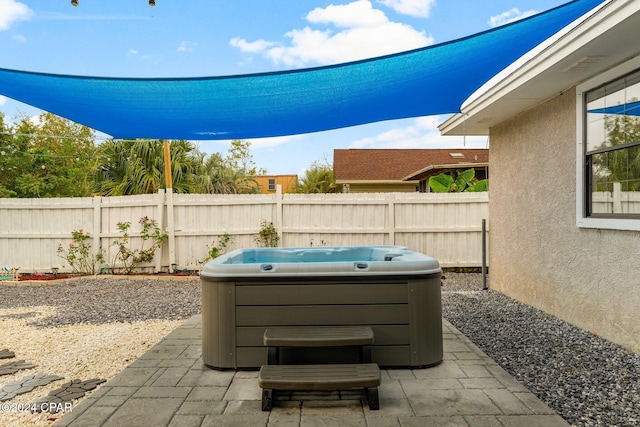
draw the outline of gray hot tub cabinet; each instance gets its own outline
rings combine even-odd
[[[441,310],[441,269],[434,258],[396,246],[372,246],[368,247],[263,248],[236,250],[207,263],[201,273],[202,288],[203,346],[202,359],[211,368],[257,368],[267,363],[267,349],[263,344],[263,334],[269,326],[327,326],[366,325],[374,329],[375,343],[372,349],[372,361],[384,367],[428,367],[440,363],[443,356]],[[314,353],[311,357],[331,358],[331,354]]]

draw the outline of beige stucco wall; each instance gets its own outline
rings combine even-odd
[[[516,299],[541,309],[582,328],[640,353],[640,232],[576,228],[576,109],[575,90],[570,90],[541,105],[491,129],[490,246],[490,287]]]

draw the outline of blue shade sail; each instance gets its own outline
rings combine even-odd
[[[280,72],[231,76],[196,78],[112,78],[57,75],[0,69],[0,94],[53,113],[103,132],[115,138],[139,138],[199,140],[255,138],[309,133],[387,120],[458,112],[465,99],[488,80],[525,53],[605,0],[577,0],[521,21],[451,42],[372,59],[331,66]]]
[[[616,115],[640,116],[640,101],[631,102],[603,108],[588,110],[588,113],[596,113]]]

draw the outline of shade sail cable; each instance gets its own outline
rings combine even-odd
[[[49,74],[5,69],[0,68],[0,94],[53,113],[118,138],[184,139],[192,140],[242,139],[302,134],[388,120],[459,112],[464,100],[484,83],[522,55],[605,0],[577,0],[517,22],[454,41],[382,57],[329,66],[289,71],[230,76],[194,78],[113,78]]]

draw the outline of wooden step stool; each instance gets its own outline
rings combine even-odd
[[[379,403],[377,386],[382,382],[378,365],[371,362],[371,346],[374,341],[374,334],[370,327],[283,327],[267,329],[264,334],[264,343],[268,348],[268,365],[262,365],[259,375],[259,385],[262,389],[262,411],[268,411],[272,409],[274,390],[332,390],[363,387],[371,411],[379,409]],[[360,346],[360,363],[350,364],[278,365],[280,347],[341,347],[344,346]]]
[[[358,326],[348,327],[335,326],[337,327],[286,327],[268,328],[265,332],[263,338],[264,345],[268,347],[268,365],[279,365],[279,355],[281,347],[339,347],[356,346],[360,347],[360,363],[371,363],[371,347],[374,342],[374,333],[370,327],[362,327]]]

